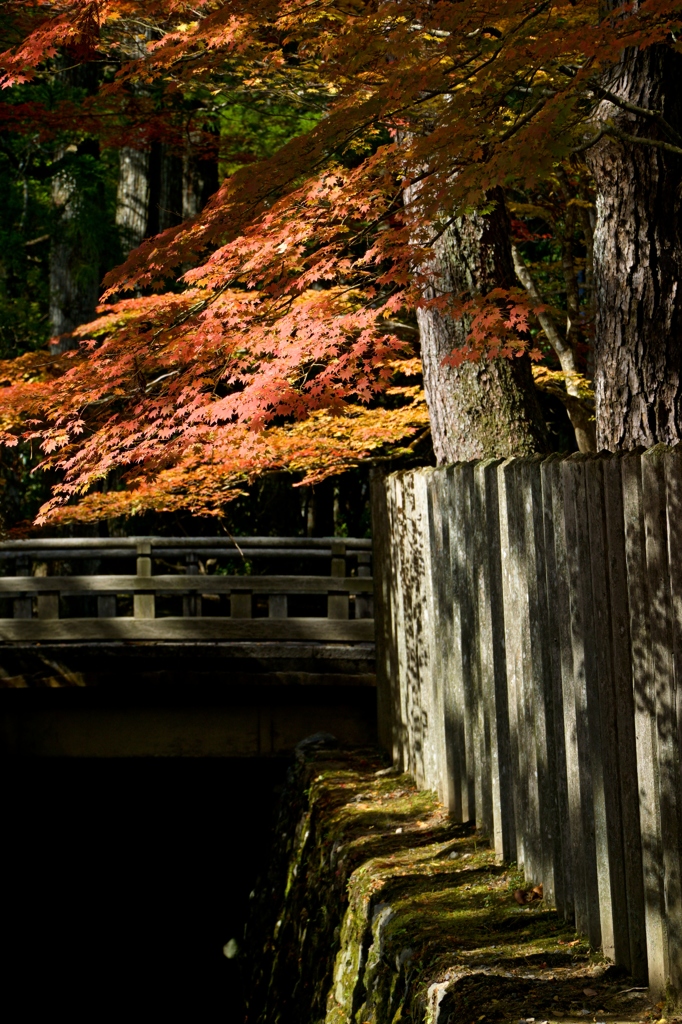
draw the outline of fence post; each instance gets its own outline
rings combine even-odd
[[[150,619],[155,618],[155,596],[153,592],[135,592],[133,601],[135,618]],[[152,574],[151,547],[150,542],[138,542],[137,547],[137,577],[151,580]]]

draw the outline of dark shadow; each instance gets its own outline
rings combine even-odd
[[[222,947],[234,937],[241,945],[250,892],[268,856],[274,795],[283,779],[287,762],[272,760],[35,760],[5,760],[2,796],[3,960],[3,1006],[21,1008],[13,1019],[27,1020],[63,1016],[74,1022],[108,1019],[112,1010],[125,1019],[242,1022],[243,1012],[239,959],[226,959]]]

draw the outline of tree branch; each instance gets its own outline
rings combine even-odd
[[[661,111],[653,110],[641,107],[626,100],[620,97],[599,85],[595,84],[592,88],[610,102],[628,112],[656,121],[671,139],[682,146],[682,137],[665,119]]]

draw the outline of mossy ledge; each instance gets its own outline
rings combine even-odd
[[[640,1021],[666,1018],[664,1005],[650,1006],[647,995],[573,933],[573,928],[541,900],[521,907],[513,895],[524,883],[515,867],[498,864],[485,839],[467,826],[453,824],[433,793],[417,791],[409,775],[392,774],[376,751],[313,750],[300,755],[284,790],[270,873],[254,895],[247,950],[248,1024],[483,1024],[579,1020],[596,1021]]]

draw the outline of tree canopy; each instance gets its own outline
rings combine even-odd
[[[216,513],[257,475],[288,467],[313,482],[374,455],[404,451],[428,429],[413,310],[426,307],[467,322],[467,339],[450,356],[451,361],[529,355],[544,367],[537,380],[580,403],[590,375],[592,184],[585,156],[605,139],[682,156],[682,140],[658,109],[633,104],[609,89],[607,73],[630,48],[678,47],[679,5],[667,0],[620,6],[589,0],[472,0],[466,3],[366,0],[208,0],[152,2],[15,0],[4,5],[1,128],[5,139],[37,139],[53,146],[68,175],[68,154],[93,138],[103,152],[165,145],[171,152],[216,156],[225,179],[200,212],[149,237],[106,276],[98,314],[49,349],[33,348],[1,363],[3,442],[11,447],[21,440],[38,445],[57,480],[39,521],[85,520],[146,510]],[[458,217],[494,209],[501,188],[512,216],[518,283],[483,293],[429,293],[426,269],[433,247]],[[75,67],[92,70],[81,90],[59,88],[66,72]],[[568,377],[555,355],[567,340],[580,355]],[[259,117],[269,127],[254,142]],[[638,127],[630,129],[619,114],[635,117]]]

